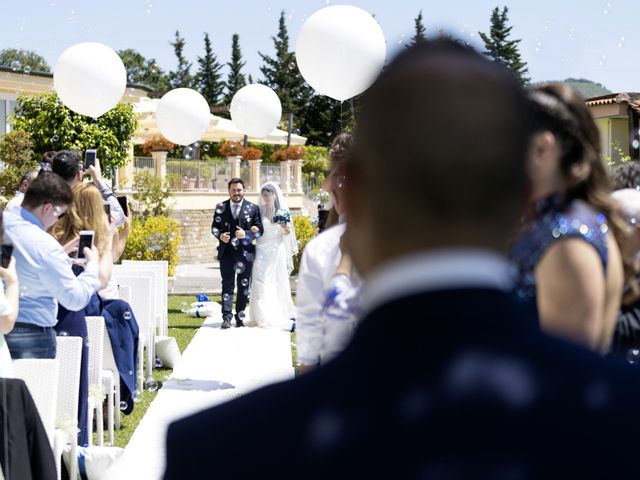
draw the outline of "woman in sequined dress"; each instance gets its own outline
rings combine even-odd
[[[600,146],[598,131],[583,101],[567,86],[549,84],[531,90],[530,96],[534,113],[529,159],[529,172],[531,180],[531,199],[521,228],[511,250],[511,257],[518,271],[516,293],[519,299],[530,304],[537,312],[541,328],[551,334],[566,338],[605,354],[609,350],[623,288],[623,263],[616,238],[622,239],[624,229],[612,202],[606,169],[599,156]]]

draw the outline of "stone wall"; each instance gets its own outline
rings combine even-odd
[[[214,263],[215,259],[217,244],[218,242],[211,233],[211,227],[214,211],[213,209],[208,210],[173,210],[169,216],[179,223],[182,237],[182,244],[179,251],[179,259],[178,264],[191,264]]]

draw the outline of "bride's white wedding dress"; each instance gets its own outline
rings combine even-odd
[[[293,230],[293,225],[289,224],[290,234],[285,234],[281,226],[271,222],[272,216],[263,215],[262,220],[264,232],[257,241],[255,258],[252,271],[250,302],[250,320],[261,327],[270,327],[290,331],[292,327],[294,314],[294,305],[292,300],[289,279],[292,266],[292,258],[291,244],[293,239],[295,245],[295,234]],[[275,211],[268,208],[262,211],[262,213]]]

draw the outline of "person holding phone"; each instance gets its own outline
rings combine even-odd
[[[84,174],[88,173],[91,177],[93,183],[100,191],[104,201],[110,205],[111,213],[117,227],[119,227],[124,224],[124,213],[114,193],[102,176],[99,159],[96,154],[96,150],[87,150],[83,161],[80,153],[73,150],[65,150],[54,153],[52,164],[52,171],[62,177],[72,188],[78,183],[82,182]]]
[[[73,201],[69,207],[65,216],[51,228],[50,233],[60,244],[69,246],[66,250],[74,261],[73,271],[77,275],[83,271],[82,253],[84,245],[95,245],[100,255],[100,276],[101,290],[106,286],[114,284],[117,292],[117,284],[112,277],[113,256],[121,253],[118,243],[122,237],[122,230],[117,233],[115,225],[105,213],[103,199],[98,189],[91,183],[80,183],[73,187]],[[122,381],[121,400],[129,406],[123,410],[128,414],[133,407],[132,397],[135,390],[136,354],[137,350],[138,326],[130,305],[126,302],[118,299],[104,299],[99,291],[81,311],[70,311],[61,306],[59,310],[56,331],[86,338],[87,334],[85,316],[103,316],[110,338],[114,342],[113,349]],[[80,431],[78,441],[81,446],[88,441],[86,429],[86,400],[88,393],[88,351],[85,347],[81,364],[80,409],[78,415],[78,424]],[[125,223],[128,232],[129,218]]]
[[[15,327],[6,337],[12,358],[55,358],[56,344],[54,327],[57,323],[58,304],[72,311],[82,310],[100,286],[99,275],[100,256],[96,247],[83,249],[86,260],[83,272],[77,278],[71,270],[72,262],[63,248],[46,230],[64,216],[73,198],[72,192],[67,183],[56,174],[42,171],[33,182],[25,195],[21,208],[18,213],[8,212],[4,215],[5,234],[14,246],[16,268],[21,287],[18,316]]]

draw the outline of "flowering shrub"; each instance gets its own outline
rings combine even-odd
[[[262,150],[258,148],[249,146],[243,149],[242,156],[245,160],[252,160],[261,159],[263,154]]]
[[[175,220],[165,217],[160,216],[156,217],[151,217],[145,220],[135,220],[132,222],[131,231],[126,243],[125,250],[120,259],[141,260],[168,260],[168,273],[170,276],[175,275],[175,268],[178,262],[178,250],[182,241],[181,237],[179,224]]]
[[[241,143],[231,141],[233,142],[225,142],[221,144],[219,151],[220,155],[225,156],[239,156],[243,155],[243,148]]]
[[[142,147],[142,150],[145,155],[150,155],[151,152],[162,151],[167,151],[174,148],[175,144],[171,142],[162,136],[153,136],[152,138],[146,141]]]
[[[297,216],[293,218],[293,223],[298,244],[298,252],[294,257],[294,269],[292,273],[294,275],[298,273],[302,253],[306,245],[316,234],[316,229],[312,226],[309,218],[305,216]]]

